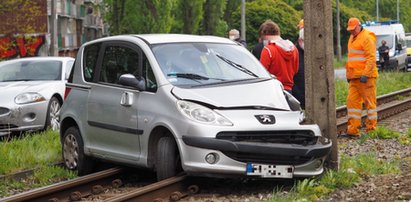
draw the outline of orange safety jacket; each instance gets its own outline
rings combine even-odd
[[[374,33],[363,28],[358,35],[354,37],[351,35],[348,42],[348,56],[346,66],[346,75],[347,79],[354,79],[358,78],[362,76],[366,76],[370,78],[374,78],[378,77],[378,71],[376,65],[376,37]]]

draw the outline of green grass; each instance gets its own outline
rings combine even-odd
[[[383,126],[378,126],[376,130],[372,131],[367,134],[362,134],[360,138],[356,142],[360,145],[366,142],[367,139],[396,139],[400,144],[405,145],[410,144],[411,142],[411,136],[408,134],[402,134],[398,132],[393,131]],[[408,133],[410,133],[411,129],[409,129]]]
[[[333,64],[335,69],[338,69],[345,68],[346,60],[347,62],[347,58],[344,54],[344,56],[342,56],[342,60],[340,61],[337,60],[337,57],[334,57]]]
[[[61,154],[61,146],[58,132],[52,131],[47,131],[42,133],[38,133],[31,135],[26,136],[20,139],[16,138],[9,141],[0,142],[0,164],[1,162],[0,171],[0,175],[8,174],[13,173],[24,170],[31,169],[42,166],[48,166],[54,163],[60,162],[62,161]]]
[[[380,72],[377,81],[377,96],[386,94],[404,89],[411,87],[411,73],[399,72]],[[335,83],[336,101],[336,106],[341,106],[346,104],[346,98],[348,94],[348,84],[346,80],[336,79]]]
[[[379,126],[376,130],[369,132],[368,135],[371,138],[388,139],[394,139],[399,138],[401,134],[397,132],[391,130],[383,126]]]
[[[67,170],[61,167],[57,166],[42,166],[37,168],[34,172],[34,174],[22,180],[18,180],[8,179],[0,182],[0,198],[5,197],[12,195],[17,191],[19,192],[28,191],[28,190],[45,186],[62,181],[75,178],[76,176],[75,172]]]
[[[375,153],[364,153],[354,157],[350,157],[346,155],[341,155],[341,162],[339,171],[332,170],[328,170],[320,177],[301,180],[296,182],[294,186],[288,194],[284,195],[282,189],[274,190],[273,196],[269,201],[316,201],[332,192],[337,188],[342,189],[352,187],[356,183],[360,182],[364,178],[369,176],[386,174],[397,173],[401,172],[399,168],[400,164],[399,160],[395,160],[390,162],[379,159]]]
[[[61,154],[61,146],[58,132],[52,131],[48,131],[44,132],[31,134],[21,138],[15,138],[9,141],[0,142],[0,175],[12,174],[20,171],[34,169],[34,174],[21,180],[6,179],[0,182],[0,198],[13,194],[13,191],[23,191],[52,184],[57,182],[76,177],[75,172],[70,171],[58,166],[51,166],[54,164],[62,161]]]

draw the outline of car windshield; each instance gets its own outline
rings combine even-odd
[[[381,41],[384,40],[386,41],[386,46],[387,46],[391,49],[393,46],[393,35],[377,35],[377,48],[381,46],[382,45]]]
[[[231,44],[201,43],[173,43],[169,44],[163,44],[155,45],[152,49],[164,75],[174,85],[179,86],[190,85],[188,86],[204,85],[239,81],[270,78],[270,76],[261,64],[244,48],[240,46]]]
[[[22,81],[43,80],[61,80],[61,76],[62,62],[58,61],[50,60],[24,60],[20,61],[8,62],[0,63],[0,82],[17,81]]]

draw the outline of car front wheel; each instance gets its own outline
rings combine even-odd
[[[89,157],[84,154],[84,144],[79,131],[77,127],[69,127],[65,132],[63,138],[62,150],[64,163],[67,168],[71,170],[77,170],[78,175],[85,175],[91,173],[93,169],[93,160]]]
[[[156,167],[157,179],[158,181],[163,180],[176,175],[181,169],[180,157],[177,146],[173,138],[168,136],[167,137],[163,137],[159,139],[157,146]]]

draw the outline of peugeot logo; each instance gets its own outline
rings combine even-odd
[[[275,122],[275,117],[272,115],[255,115],[255,116],[260,123],[265,124],[274,124]]]

